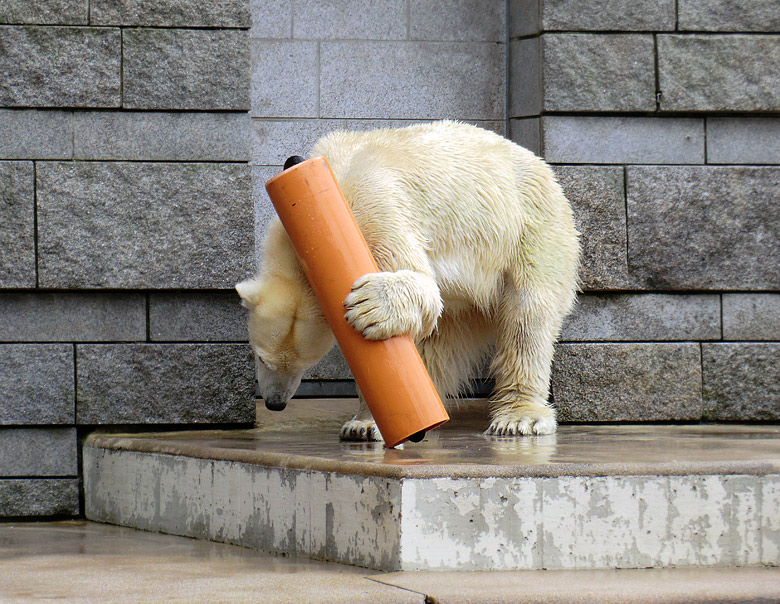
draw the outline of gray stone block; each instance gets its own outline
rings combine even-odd
[[[508,7],[509,35],[511,40],[518,37],[537,35],[541,30],[541,19],[540,0],[509,0]]]
[[[73,157],[73,136],[72,113],[68,111],[12,109],[0,109],[0,132],[4,133],[0,140],[0,158],[17,159],[68,159]]]
[[[702,345],[704,413],[704,419],[716,421],[727,421],[780,420],[780,343],[713,343]]]
[[[75,418],[75,394],[73,346],[68,344],[0,344],[0,351],[0,424],[62,424],[73,423]]]
[[[21,287],[35,287],[36,283],[34,205],[34,170],[32,162],[0,162],[0,243],[0,288]]]
[[[321,42],[320,108],[322,117],[426,119],[451,118],[471,120],[504,118],[505,80],[504,45],[479,42]]]
[[[141,341],[146,339],[146,304],[144,293],[120,293],[103,292],[99,293],[71,292],[54,293],[37,291],[28,292],[0,293],[0,341],[17,342],[49,341],[54,342],[99,341]]]
[[[108,112],[95,111],[74,113],[74,157],[79,159],[145,160],[182,161],[248,161],[249,155],[250,122],[247,113],[131,112]]]
[[[340,350],[339,345],[335,345],[318,363],[305,374],[304,379],[329,380],[338,380],[353,379],[352,373]]]
[[[752,0],[748,3],[731,0],[678,0],[678,30],[683,31],[706,31],[745,32],[755,31],[774,32],[780,31],[780,13],[776,0]]]
[[[702,166],[678,167],[634,167],[627,168],[629,265],[629,275],[638,286],[666,290],[682,289],[777,290],[780,286],[780,215],[776,210],[777,200],[780,195],[780,168],[758,167],[706,167]]]
[[[221,0],[217,2],[203,2],[199,0],[90,0],[90,23],[100,25],[143,26],[162,27],[195,27],[250,28],[250,4],[245,0]]]
[[[362,0],[296,0],[293,4],[293,37],[299,39],[366,39],[401,40],[407,37],[407,4],[405,0],[386,0],[366,2]]]
[[[334,131],[365,131],[383,128],[398,128],[421,122],[423,120],[357,120],[311,119],[273,120],[252,119],[252,163],[256,165],[273,166],[281,166],[289,156],[296,154],[306,156],[320,137]],[[484,128],[498,127],[499,122],[481,122]]]
[[[270,222],[276,214],[272,204],[268,196],[264,185],[266,181],[281,171],[281,166],[279,167],[253,167],[252,178],[254,206],[255,248],[256,266],[260,266],[260,262],[262,253],[262,245],[267,227]]]
[[[780,341],[780,294],[723,294],[722,298],[723,312],[723,340],[769,340]],[[780,372],[780,366],[776,371]]]
[[[509,117],[536,116],[542,111],[541,54],[541,42],[539,38],[531,38],[518,41],[513,41],[510,45],[509,68]]]
[[[704,163],[704,133],[703,120],[692,118],[597,117],[579,116],[550,116],[542,118],[543,151],[546,161],[565,163],[629,163],[654,164]]]
[[[255,419],[254,366],[250,347],[245,344],[78,344],[77,349],[77,420],[79,424],[250,423]]]
[[[675,0],[655,0],[651,2],[638,3],[633,0],[544,0],[542,4],[542,24],[545,31],[563,30],[568,31],[586,31],[590,30],[601,31],[655,31],[674,30],[676,18]]]
[[[698,343],[638,343],[628,344],[606,343],[558,344],[553,368],[552,385],[555,404],[561,421],[628,421],[695,420],[701,418],[702,408],[701,385],[701,362]]]
[[[233,341],[244,342],[248,341],[246,310],[241,306],[240,299],[235,291],[213,292],[171,292],[151,293],[149,303],[149,330],[151,341]]]
[[[540,119],[536,117],[521,119],[511,119],[509,125],[509,138],[525,148],[530,150],[538,156],[541,156],[541,124]]]
[[[120,103],[121,76],[120,72],[121,54],[119,29],[72,27],[49,27],[1,26],[0,31],[0,73],[5,74],[0,80],[0,106],[53,107],[118,107]]]
[[[0,24],[11,24],[62,25],[66,24],[75,25],[85,25],[88,21],[88,0],[4,0],[0,6]]]
[[[624,170],[618,167],[572,166],[556,166],[554,170],[574,211],[575,223],[581,234],[581,246],[582,250],[580,276],[584,287],[592,290],[625,289],[628,285],[628,277],[624,188]]]
[[[126,29],[123,33],[123,106],[127,108],[152,109],[244,110],[250,108],[249,72],[249,40],[247,31],[225,30],[142,29]]]
[[[721,338],[720,315],[720,300],[718,295],[670,295],[666,294],[606,295],[581,295],[573,313],[565,321],[561,336],[561,340],[582,341],[714,340]]]
[[[464,41],[482,41],[505,42],[506,34],[506,2],[499,0],[490,0],[476,3],[469,0],[410,0],[409,35],[411,40]]]
[[[198,163],[40,162],[37,169],[38,185],[38,222],[39,280],[42,287],[81,288],[229,288],[251,271],[253,250],[251,182],[250,169],[247,165]]]
[[[654,41],[652,35],[630,34],[544,34],[542,38],[544,109],[549,111],[655,111]]]
[[[13,477],[76,476],[78,472],[77,461],[77,436],[75,427],[69,428],[0,428],[0,476]]]
[[[319,54],[317,42],[282,40],[252,40],[252,64],[251,83],[252,105],[251,113],[253,117],[318,117],[319,96],[318,71]]]
[[[776,84],[780,78],[780,36],[774,35],[658,35],[658,63],[659,83],[662,93],[660,109],[666,111],[780,111],[780,87]]]
[[[80,514],[79,497],[79,480],[58,478],[34,479],[0,479],[0,517],[73,516]]]
[[[707,119],[707,162],[715,164],[780,164],[780,119],[752,117],[742,118],[712,117]]]
[[[252,26],[250,32],[251,38],[292,38],[292,0],[278,0],[272,3],[265,0],[251,0]]]

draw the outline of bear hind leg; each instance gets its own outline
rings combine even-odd
[[[557,427],[555,410],[548,404],[550,374],[555,342],[559,332],[563,317],[570,307],[571,299],[562,304],[562,297],[551,290],[544,289],[518,288],[508,279],[505,286],[507,290],[498,310],[496,348],[490,370],[495,380],[495,388],[491,396],[491,422],[485,434],[500,436],[553,434]]]

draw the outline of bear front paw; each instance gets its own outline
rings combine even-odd
[[[382,340],[416,331],[415,323],[419,323],[420,310],[411,308],[404,290],[406,285],[397,273],[370,273],[357,280],[353,286],[352,291],[346,298],[344,303],[346,310],[345,319],[368,340]]]
[[[359,420],[353,419],[345,423],[342,427],[340,433],[340,439],[346,441],[372,441],[381,442],[382,438],[374,421],[372,420]]]
[[[490,436],[544,435],[554,434],[557,429],[557,423],[552,410],[548,407],[540,407],[538,411],[527,409],[513,413],[499,414],[494,418],[484,434]]]

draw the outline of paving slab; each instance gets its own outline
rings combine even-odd
[[[74,604],[156,602],[188,603],[261,602],[272,604],[374,602],[381,604],[537,603],[542,604],[604,604],[663,603],[672,604],[765,602],[780,602],[780,568],[659,569],[578,571],[452,572],[417,572],[383,573],[350,566],[266,554],[245,548],[83,521],[0,524],[0,561],[5,572],[0,575],[0,601],[18,604],[55,600]]]

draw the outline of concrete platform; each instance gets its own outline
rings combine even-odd
[[[304,420],[246,431],[90,436],[84,447],[85,515],[93,520],[247,546],[266,551],[340,562],[381,570],[479,570],[704,567],[746,567],[780,564],[780,426],[719,425],[563,426],[555,437],[484,438],[481,420],[463,419],[451,422],[419,444],[389,451],[378,444],[339,443],[336,429],[327,419],[315,424]]]
[[[141,602],[198,603],[330,604],[364,602],[380,604],[497,604],[510,603],[559,604],[671,604],[780,602],[780,568],[712,569],[474,572],[405,572],[384,574],[351,566],[275,556],[239,547],[86,522],[0,524],[0,602],[19,604],[55,601],[73,604],[125,604]]]

